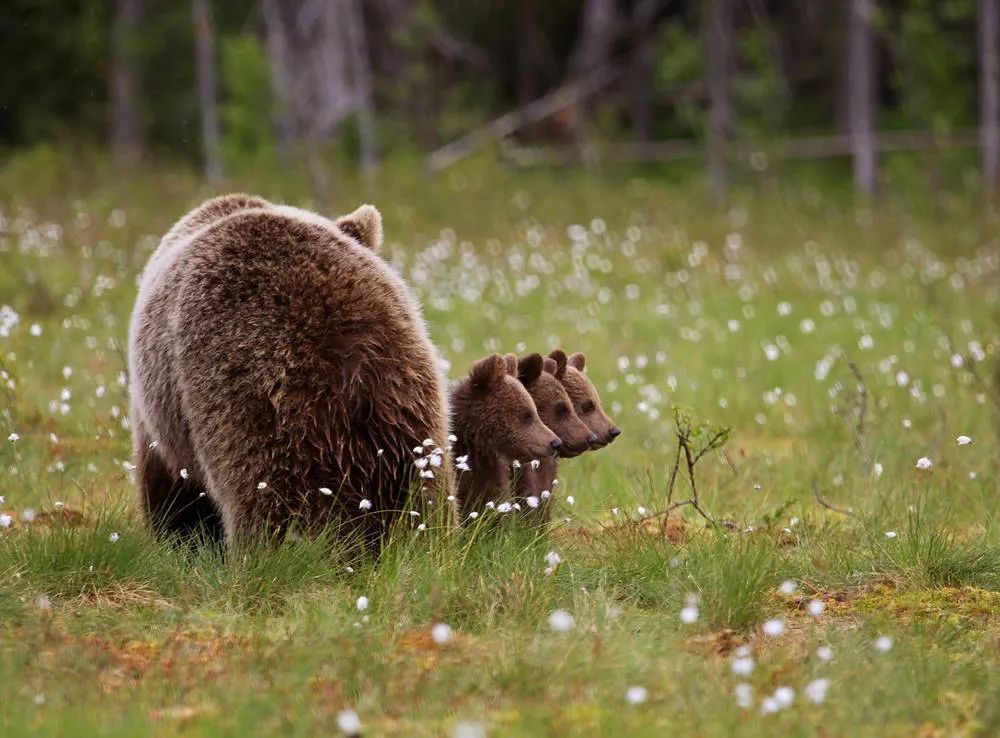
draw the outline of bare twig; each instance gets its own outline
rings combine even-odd
[[[857,389],[858,395],[856,411],[856,424],[854,430],[854,435],[855,447],[859,455],[867,462],[868,458],[865,448],[865,424],[868,407],[868,389],[863,377],[856,363],[852,359],[848,364],[858,384]]]
[[[814,496],[818,504],[827,509],[849,517],[856,518],[856,514],[849,508],[841,508],[833,505],[826,500],[822,492],[816,479],[812,478],[811,483]]]

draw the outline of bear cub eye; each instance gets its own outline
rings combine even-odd
[[[533,413],[529,410],[523,410],[520,415],[521,422],[526,425],[530,424],[533,420]]]
[[[559,402],[555,408],[556,416],[559,417],[565,417],[569,412],[569,408],[565,403]]]
[[[581,408],[584,413],[587,414],[594,412],[595,406],[593,402],[588,400],[582,404]]]

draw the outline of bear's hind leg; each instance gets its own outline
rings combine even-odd
[[[136,471],[139,488],[139,508],[141,516],[151,527],[156,535],[163,537],[177,537],[184,540],[203,540],[207,542],[221,542],[223,536],[222,521],[216,506],[206,494],[203,486],[194,480],[175,476],[160,454],[151,445],[150,437],[141,423],[135,423],[135,439]]]

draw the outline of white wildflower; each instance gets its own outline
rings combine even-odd
[[[359,509],[367,511],[367,510],[371,510],[373,506],[371,501],[368,499],[362,499],[359,503]]]
[[[808,683],[805,688],[805,693],[808,699],[817,704],[823,703],[826,699],[830,683],[829,679],[825,678],[819,678]]]
[[[784,580],[779,587],[779,592],[784,595],[788,596],[793,594],[797,589],[797,583],[793,580]]]
[[[339,712],[337,718],[337,723],[338,727],[343,734],[349,736],[356,736],[361,734],[362,726],[360,719],[356,711],[348,709]]]
[[[367,609],[369,605],[369,599],[363,595],[358,597],[356,603],[356,607],[358,611],[363,611]]]
[[[320,493],[327,496],[331,496],[333,495],[333,491],[331,488],[327,487],[320,487],[319,490]]]
[[[538,508],[540,504],[540,499],[536,496],[528,496],[525,500],[526,504],[531,508]]]
[[[637,705],[646,702],[648,698],[648,691],[645,686],[630,686],[626,692],[625,698],[628,703],[632,705]]]
[[[680,610],[680,617],[681,621],[686,624],[691,624],[697,621],[699,617],[699,610],[697,606],[693,604],[688,604]]]
[[[818,617],[825,611],[825,603],[821,600],[815,599],[808,602],[807,611],[814,617]]]
[[[779,618],[773,618],[765,621],[762,628],[765,635],[772,637],[777,637],[783,634],[786,628],[785,622]]]
[[[883,653],[890,651],[895,643],[891,636],[884,635],[878,637],[874,643],[874,647],[876,651]]]
[[[751,685],[746,683],[738,683],[735,688],[736,701],[738,706],[743,709],[749,709],[753,704],[753,689]]]
[[[959,435],[956,439],[957,445],[962,446],[971,444],[972,440],[969,436],[965,435]]]
[[[452,629],[447,623],[436,623],[433,627],[431,631],[432,638],[437,645],[442,645],[450,641],[452,636]]]
[[[108,539],[111,543],[115,543],[119,541],[120,539],[120,534],[117,532],[113,532],[109,535]]]
[[[820,645],[816,651],[816,655],[820,660],[824,662],[828,662],[832,660],[834,655],[833,650],[830,646],[826,645]]]
[[[933,462],[927,457],[920,457],[916,463],[916,468],[922,470],[927,470],[933,468]]]
[[[550,629],[556,632],[567,632],[573,629],[575,625],[574,617],[568,611],[561,609],[557,609],[550,614],[548,621]]]

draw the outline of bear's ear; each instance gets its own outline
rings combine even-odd
[[[542,356],[538,353],[534,353],[521,358],[518,362],[518,371],[517,375],[522,384],[527,385],[538,379],[542,372],[544,364]]]
[[[471,369],[469,374],[473,387],[480,390],[487,390],[498,384],[503,378],[506,373],[506,366],[504,357],[499,354],[493,354],[477,362]]]
[[[585,354],[577,352],[569,356],[567,361],[568,365],[578,370],[583,371],[585,367]]]
[[[335,221],[336,226],[346,234],[357,240],[364,246],[375,252],[379,251],[383,243],[383,231],[381,215],[375,206],[364,204],[348,215],[342,216]]]
[[[562,379],[565,374],[567,363],[567,357],[564,351],[560,349],[556,349],[551,352],[549,356],[556,364],[556,371],[553,372],[558,379]]]
[[[515,354],[507,354],[503,356],[504,362],[505,360],[506,373],[517,378],[518,374],[518,360]]]
[[[558,370],[558,366],[554,359],[549,357],[545,357],[543,361],[543,372],[550,374],[555,375]]]

